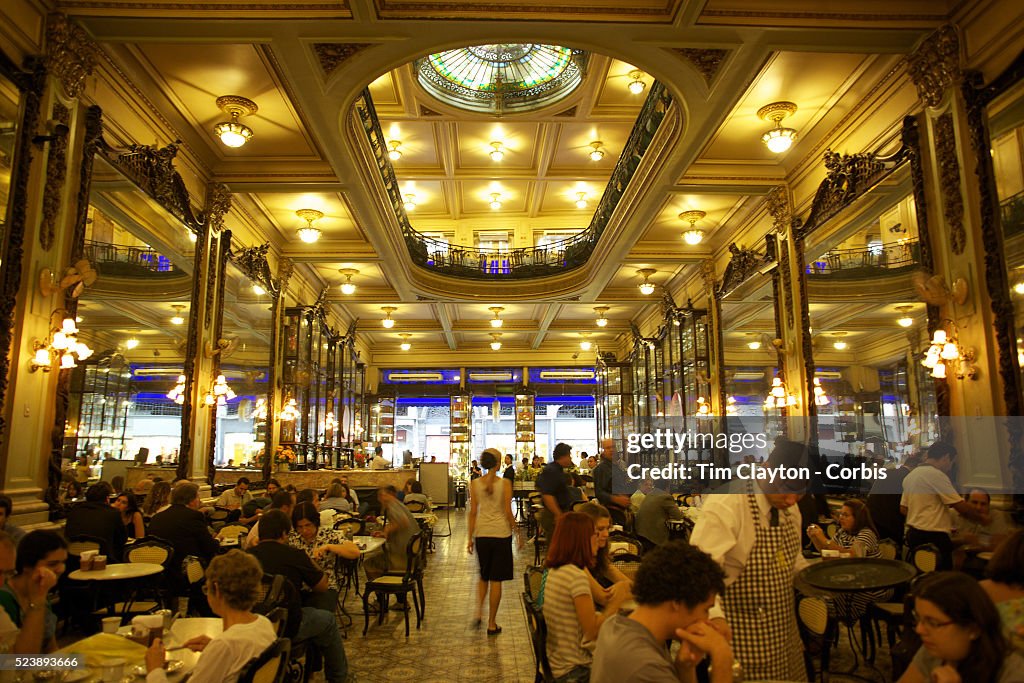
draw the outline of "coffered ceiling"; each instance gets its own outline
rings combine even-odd
[[[821,155],[820,142],[844,126],[863,98],[887,78],[920,36],[941,22],[955,3],[929,0],[810,2],[791,0],[766,6],[758,0],[679,0],[444,3],[400,0],[211,3],[60,0],[57,7],[77,17],[96,39],[110,63],[130,79],[201,166],[232,190],[239,219],[297,264],[297,271],[317,287],[330,286],[328,301],[344,325],[355,319],[373,365],[442,365],[545,362],[584,363],[593,353],[578,355],[581,330],[603,349],[617,350],[629,335],[629,323],[649,318],[661,297],[640,295],[638,268],[655,268],[651,281],[677,291],[704,259],[722,250],[755,222],[766,193],[794,169]],[[586,227],[655,77],[666,84],[677,100],[670,124],[616,223],[595,250],[595,262],[555,287],[544,284],[485,285],[471,281],[432,279],[428,288],[410,261],[351,112],[354,99],[368,86],[386,137],[400,142],[401,157],[392,163],[403,193],[414,195],[410,219],[415,229],[469,245],[479,231],[507,232],[512,246],[530,246],[547,231],[563,233]],[[473,44],[520,41],[568,45],[592,53],[583,83],[574,94],[545,110],[499,117],[459,111],[431,97],[416,82],[410,61],[430,52]],[[226,118],[214,102],[220,95],[240,95],[256,101],[260,111],[244,120],[255,134],[244,147],[227,148],[212,134],[213,125]],[[780,155],[769,152],[758,138],[771,126],[757,117],[757,109],[776,100],[794,101],[798,112],[785,122],[800,134],[792,149]],[[321,210],[321,241],[306,245],[296,237],[302,207]],[[695,226],[707,232],[700,245],[685,245],[678,213],[696,208],[707,213]],[[502,352],[489,351],[491,306],[503,306]],[[340,268],[356,268],[356,294],[342,295]],[[638,96],[627,89],[632,69],[642,69],[646,90]],[[396,306],[394,329],[381,328],[382,306]],[[594,326],[597,305],[610,305],[607,328]],[[417,354],[397,351],[401,332],[409,333]],[[595,140],[606,155],[597,162],[588,157]],[[505,156],[497,163],[488,155],[499,140]],[[500,193],[501,209],[491,209],[492,193]],[[588,206],[575,206],[582,191]]]

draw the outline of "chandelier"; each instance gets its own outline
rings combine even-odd
[[[289,398],[286,402],[280,414],[280,420],[282,421],[293,422],[299,418],[299,411],[297,406],[297,402],[295,398]]]
[[[42,370],[46,372],[51,369],[54,356],[60,359],[59,369],[71,369],[77,367],[76,361],[84,361],[94,353],[86,343],[76,340],[79,333],[74,317],[62,317],[65,311],[59,310],[52,314],[51,319],[54,323],[61,319],[60,327],[53,329],[49,343],[36,340],[30,371]]]
[[[923,366],[931,370],[931,377],[938,379],[944,379],[948,377],[950,369],[957,379],[977,379],[978,369],[973,364],[976,357],[973,349],[965,349],[960,345],[955,324],[949,321],[952,331],[952,336],[943,328],[936,329],[925,356],[921,362]]]
[[[184,374],[180,374],[174,387],[166,394],[167,398],[179,405],[183,404],[186,396],[184,395],[185,389],[186,377]]]
[[[813,388],[814,402],[816,406],[825,406],[829,404],[830,400],[818,377],[813,377]]]
[[[772,386],[768,394],[764,403],[765,409],[781,409],[797,404],[796,398],[788,392],[785,384],[781,378],[776,376],[772,381]]]

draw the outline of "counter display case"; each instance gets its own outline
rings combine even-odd
[[[605,355],[598,357],[596,410],[598,425],[599,438],[611,438],[616,442],[618,453],[625,453],[627,434],[636,431],[633,390],[633,379],[631,363],[627,361],[616,361],[614,356]]]
[[[450,397],[450,461],[461,468],[467,468],[470,461],[470,454],[472,443],[472,397],[467,394],[457,394]]]
[[[535,428],[535,395],[522,393],[515,396],[515,425],[517,462],[525,458],[531,460],[536,450],[535,443],[536,439]]]

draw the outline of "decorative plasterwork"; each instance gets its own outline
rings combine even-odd
[[[936,107],[940,104],[947,89],[960,81],[960,50],[958,34],[952,25],[944,25],[927,37],[908,58],[908,72],[917,89],[920,98],[928,107]]]
[[[383,19],[424,19],[428,20],[471,19],[499,20],[590,21],[658,23],[672,23],[682,4],[682,0],[664,0],[660,3],[648,2],[621,2],[614,6],[593,3],[587,0],[523,0],[514,3],[474,2],[464,0],[374,0],[378,18]]]
[[[715,265],[714,259],[709,258],[702,260],[700,265],[701,269],[701,277],[706,292],[710,295],[714,293],[716,284]]]
[[[259,284],[275,299],[279,294],[279,281],[273,277],[267,257],[269,251],[270,243],[240,249],[229,253],[229,257],[250,280]]]
[[[935,136],[936,154],[939,165],[941,192],[943,199],[943,213],[948,230],[953,253],[959,255],[963,253],[966,245],[966,233],[963,223],[964,211],[960,169],[957,155],[955,131],[952,113],[947,112],[935,119]]]
[[[781,185],[775,187],[767,196],[766,203],[766,207],[773,220],[773,227],[780,235],[784,235],[788,226],[791,222],[791,210],[788,193],[786,186]]]
[[[204,219],[193,210],[187,189],[180,175],[173,166],[173,160],[177,153],[177,144],[173,143],[161,148],[144,145],[131,145],[126,152],[119,152],[103,143],[98,150],[109,163],[134,182],[147,194],[186,226],[197,232]]]
[[[76,24],[69,21],[66,15],[59,13],[50,13],[47,22],[47,47],[46,64],[47,70],[59,79],[67,96],[73,98],[78,97],[84,88],[86,76],[90,76],[96,63],[97,47],[85,30]]]
[[[775,244],[774,239],[766,240],[767,250],[763,255],[752,249],[742,249],[732,242],[728,247],[731,254],[730,260],[723,274],[721,282],[717,289],[716,294],[721,299],[777,259],[773,248]]]
[[[312,47],[324,74],[329,76],[335,69],[354,55],[363,50],[377,43],[314,43]]]
[[[48,251],[52,246],[55,238],[56,228],[67,170],[68,134],[53,135],[49,145],[47,160],[45,188],[43,197],[42,214],[39,236],[41,246]],[[51,114],[53,120],[66,127],[70,126],[71,111],[59,102],[54,102]]]
[[[714,79],[730,51],[724,49],[678,48],[671,48],[671,50],[682,57],[693,65],[703,77],[706,82],[710,84]]]

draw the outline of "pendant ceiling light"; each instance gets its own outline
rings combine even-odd
[[[185,309],[185,305],[173,305],[172,308],[175,312],[173,316],[170,319],[171,324],[176,325],[182,325],[185,321],[182,315],[183,310]]]
[[[579,332],[582,339],[579,343],[579,346],[581,350],[586,352],[591,350],[592,346],[592,342],[588,340],[589,334],[588,332]]]
[[[576,199],[575,204],[578,209],[586,209],[588,205],[587,196],[587,192],[577,192],[576,195]]]
[[[490,143],[491,150],[488,153],[492,161],[499,162],[503,160],[504,154],[504,148],[502,142],[498,141],[494,141]]]
[[[215,105],[231,117],[231,121],[221,122],[215,125],[214,132],[225,146],[236,148],[243,146],[253,135],[252,129],[237,120],[242,117],[252,115],[258,111],[258,107],[252,100],[236,95],[226,95],[217,98]]]
[[[382,326],[386,329],[390,329],[394,327],[395,323],[391,316],[393,312],[397,311],[397,307],[385,306],[380,309],[385,313],[385,317],[381,321]]]
[[[646,87],[646,83],[642,80],[643,74],[642,70],[635,69],[630,71],[628,75],[631,80],[630,81],[627,86],[630,92],[635,95],[638,95],[642,93]]]
[[[351,295],[355,293],[356,289],[356,285],[351,280],[353,276],[359,274],[358,270],[350,268],[339,269],[339,272],[346,277],[346,281],[340,286],[341,292],[345,295]]]
[[[502,205],[501,199],[502,197],[501,193],[495,192],[490,194],[490,201],[489,205],[492,210],[497,210],[501,209]]]
[[[490,343],[490,348],[494,351],[500,350],[502,346],[502,342],[500,341],[501,333],[493,332],[489,334],[492,338],[492,341]]]
[[[402,351],[407,351],[411,350],[411,344],[408,340],[411,338],[411,334],[405,333],[400,333],[399,336],[402,340],[400,347]]]
[[[688,222],[690,226],[682,235],[685,242],[689,245],[695,245],[700,243],[703,239],[705,235],[704,231],[694,227],[696,222],[703,219],[706,215],[706,212],[699,210],[690,210],[682,212],[678,215],[678,219]]]
[[[649,277],[657,272],[655,269],[645,268],[637,271],[637,274],[641,276],[643,280],[638,286],[641,293],[646,296],[650,295],[655,291],[656,285],[649,281]]]
[[[322,231],[312,226],[314,222],[324,217],[323,212],[315,209],[300,209],[295,212],[298,217],[306,222],[306,225],[298,230],[297,234],[301,241],[308,243],[313,243],[319,240]]]
[[[759,109],[756,115],[761,119],[775,124],[774,128],[765,133],[762,137],[762,142],[775,154],[786,152],[797,138],[797,133],[794,129],[781,127],[781,122],[797,111],[797,105],[787,101],[782,101],[769,104]]]
[[[910,311],[914,308],[910,305],[902,305],[895,308],[903,315],[897,320],[897,324],[902,327],[908,328],[914,325],[914,318],[910,315]]]
[[[503,307],[494,306],[496,307],[490,307],[489,310],[494,314],[494,318],[490,320],[490,326],[494,328],[501,328],[503,325],[503,321],[500,317],[500,313],[504,310]]]
[[[608,320],[606,316],[607,311],[609,310],[609,306],[600,306],[593,309],[597,315],[595,323],[598,327],[606,327],[608,324]]]
[[[416,195],[413,193],[408,193],[404,195],[404,199],[403,206],[406,212],[410,212],[414,211],[417,205],[416,200]]]
[[[387,142],[388,148],[388,156],[390,160],[395,161],[401,159],[402,153],[399,149],[403,143],[399,140],[393,139]]]

